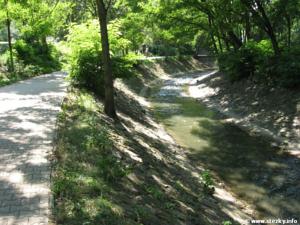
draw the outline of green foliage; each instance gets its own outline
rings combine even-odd
[[[71,67],[70,78],[73,84],[78,86],[87,88],[95,93],[99,96],[104,96],[104,79],[102,62],[101,53],[100,51],[98,52],[92,49],[84,49],[79,52],[78,57],[75,62],[73,60]],[[129,57],[113,57],[112,59],[113,73],[115,78],[125,78],[130,77],[133,73],[133,66],[136,62],[135,60]]]
[[[283,51],[280,56],[275,57],[271,45],[270,41],[263,40],[258,43],[250,41],[244,46],[236,52],[228,52],[221,54],[218,59],[220,70],[226,74],[230,81],[238,81],[250,77],[253,79],[271,84],[276,84],[288,88],[300,86],[300,77],[299,73],[300,69],[300,51],[297,47],[296,49]]]
[[[232,225],[232,222],[230,221],[224,221],[223,220],[222,225]]]
[[[15,22],[16,26],[20,33],[19,35],[27,42],[38,41],[42,41],[47,37],[55,34],[63,27],[66,20],[70,12],[70,3],[59,1],[55,3],[51,1],[35,0],[27,0],[25,1],[10,1],[10,13],[12,18]]]
[[[17,58],[22,61],[25,65],[26,66],[30,66],[33,68],[37,68],[34,70],[39,70],[37,74],[40,73],[46,73],[60,69],[60,64],[58,60],[59,58],[59,54],[55,47],[51,45],[46,46],[41,44],[38,42],[32,43],[30,44],[21,39],[21,40],[16,41],[14,45],[14,50],[15,48]]]
[[[52,187],[51,188],[54,194],[55,204],[55,208],[54,212],[56,221],[59,224],[79,225],[84,224],[126,224],[122,210],[113,198],[115,190],[122,178],[131,172],[131,168],[112,154],[113,144],[113,140],[111,135],[111,130],[104,120],[102,120],[98,113],[103,111],[102,105],[95,101],[94,97],[89,93],[82,91],[75,92],[70,92],[68,97],[62,107],[63,110],[59,117],[59,132],[55,154],[58,160],[54,168]]]
[[[52,71],[55,68],[50,68],[40,65],[35,65],[31,64],[25,65],[23,61],[19,59],[18,59],[16,53],[14,56],[15,65],[14,66],[14,72],[6,72],[10,70],[8,68],[10,64],[9,62],[8,64],[9,57],[10,59],[9,51],[7,51],[2,55],[0,57],[0,86],[8,85],[16,82],[22,80],[26,79],[45,73]]]
[[[163,200],[164,196],[163,192],[156,186],[147,186],[146,188],[146,192],[152,196],[154,196],[152,197],[158,200]]]
[[[121,165],[120,162],[117,161],[115,157],[107,155],[107,156],[100,159],[99,158],[98,165],[100,169],[99,170],[99,174],[105,181],[110,182],[116,182],[123,177],[126,176],[131,173],[131,168],[127,168]]]
[[[274,68],[274,73],[276,76],[276,80],[279,85],[288,88],[295,88],[300,86],[300,49],[295,48],[294,50],[288,51],[283,52],[282,54],[273,68]]]
[[[149,50],[152,54],[156,55],[165,56],[172,56],[176,55],[177,51],[177,49],[171,46],[163,45],[155,45],[151,46]]]
[[[67,44],[70,50],[67,59],[70,65],[70,77],[73,84],[87,88],[95,93],[99,96],[104,96],[104,79],[101,52],[101,48],[98,21],[94,20],[91,20],[86,23],[77,25],[72,25],[68,36],[67,37]],[[126,49],[128,41],[124,39],[119,31],[119,25],[118,21],[115,21],[110,24],[110,33],[109,37],[111,42],[113,74],[115,78],[125,78],[131,76],[133,72],[132,70],[133,66],[136,62],[135,57],[131,54],[124,56],[120,55],[122,51]]]
[[[210,173],[208,170],[206,170],[201,173],[201,176],[203,183],[204,192],[210,195],[212,195],[214,192],[214,183]]]
[[[256,76],[256,78],[261,78],[265,79],[271,75],[268,71],[268,66],[270,63],[274,53],[273,53],[270,42],[266,40],[263,40],[258,43],[253,41],[249,41],[243,46],[239,50],[235,51],[226,52],[222,54],[220,54],[218,60],[221,72],[224,72],[231,81],[238,81],[245,78]]]
[[[96,52],[95,50],[89,49],[83,49],[78,53],[76,61],[73,61],[71,65],[70,78],[73,84],[78,86],[87,88],[87,89],[91,90],[100,96],[104,96],[104,78],[102,72],[101,56],[101,52]]]

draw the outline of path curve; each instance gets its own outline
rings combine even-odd
[[[64,79],[67,74],[60,72],[45,75],[0,88],[0,224],[33,225],[48,224],[48,219],[50,210],[50,164],[48,157],[53,147],[53,139],[55,132],[56,119],[60,109],[60,105],[66,92],[67,84]]]

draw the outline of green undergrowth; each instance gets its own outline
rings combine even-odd
[[[0,71],[0,87],[15,83],[16,82],[30,78],[34,76],[33,74],[21,73],[1,73]]]
[[[159,224],[176,224],[179,219],[177,215],[178,205],[176,198],[168,195],[162,187],[150,178],[153,173],[158,174],[163,170],[162,165],[143,165],[137,166],[131,163],[127,155],[125,162],[115,155],[120,151],[120,146],[116,146],[119,139],[115,139],[115,135],[121,132],[122,137],[126,139],[124,148],[132,150],[146,161],[151,161],[153,156],[148,153],[149,149],[142,147],[136,139],[142,138],[150,138],[146,142],[152,145],[150,137],[135,135],[122,131],[121,124],[112,122],[103,114],[103,105],[91,94],[83,90],[72,89],[63,103],[62,110],[59,116],[57,145],[54,156],[55,160],[53,172],[52,189],[54,200],[53,219],[56,224],[75,225],[89,224],[98,225],[102,224],[111,225],[136,225]],[[193,202],[188,193],[182,193],[182,201]],[[129,175],[137,176],[140,181],[136,183],[128,179]],[[186,192],[181,188],[175,188],[182,192]],[[164,145],[157,144],[161,149]]]
[[[111,200],[114,190],[113,186],[118,186],[119,181],[130,172],[131,168],[124,165],[112,154],[113,145],[110,134],[110,129],[101,119],[100,113],[103,111],[102,105],[96,102],[93,96],[84,91],[71,91],[68,97],[63,104],[62,111],[59,117],[59,124],[58,143],[55,155],[57,162],[54,167],[54,171],[52,189],[55,201],[54,212],[55,221],[59,224],[70,224],[74,225],[91,224],[133,224],[124,218],[123,209]]]
[[[208,173],[199,174],[199,178],[195,178],[192,172],[180,165],[172,147],[160,137],[154,136],[157,132],[156,125],[136,98],[142,87],[160,76],[161,64],[155,64],[151,62],[143,68],[139,67],[137,70],[138,76],[134,76],[129,79],[116,81],[116,104],[119,116],[119,121],[112,121],[103,114],[103,103],[92,94],[82,89],[70,88],[68,95],[63,104],[58,123],[57,143],[54,158],[52,189],[54,200],[53,219],[56,224],[71,225],[93,224],[118,225],[138,225],[201,224],[205,225],[218,224],[228,218],[212,200],[211,193],[206,193],[204,189],[211,190],[212,182]],[[208,210],[214,210],[214,215],[210,214]],[[195,61],[192,67],[197,68]],[[131,91],[132,95],[126,92]]]

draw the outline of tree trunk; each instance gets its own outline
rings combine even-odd
[[[263,7],[263,6],[259,0],[255,0],[255,1],[257,5],[258,9],[260,12],[262,16],[265,26],[266,33],[268,34],[271,40],[274,51],[276,56],[280,55],[280,51],[277,40],[273,27]]]
[[[217,37],[220,50],[221,53],[223,53],[223,48],[221,39],[219,33]]]
[[[288,34],[287,40],[288,44],[288,48],[290,49],[291,45],[291,29],[292,25],[290,16],[288,15],[286,15],[287,24]]]
[[[245,29],[246,37],[246,41],[249,41],[251,38],[251,28],[250,17],[249,13],[251,12],[246,12]]]
[[[14,67],[13,50],[12,44],[11,27],[11,21],[9,15],[8,4],[8,0],[5,1],[6,7],[6,18],[7,32],[7,36],[9,48],[10,56],[10,65],[9,70],[10,72],[14,72]]]
[[[100,25],[101,40],[102,48],[102,58],[104,71],[105,89],[105,97],[104,110],[107,115],[112,118],[117,118],[115,107],[114,98],[114,89],[113,80],[112,65],[110,55],[110,51],[108,35],[107,24],[107,10],[106,8],[103,0],[96,0],[98,12],[99,21]]]
[[[48,54],[49,52],[48,43],[47,42],[47,38],[48,37],[45,36],[41,37],[42,52],[45,54]]]
[[[209,31],[212,43],[213,43],[214,49],[216,54],[220,53],[219,52],[218,49],[214,36],[212,24],[212,20],[210,15],[208,15],[209,29],[211,31]]]
[[[228,37],[230,41],[234,47],[235,50],[237,50],[241,48],[243,44],[242,42],[236,35],[233,31],[229,31],[227,32],[228,36]]]
[[[261,29],[265,31],[265,32],[269,37],[271,41],[274,52],[276,56],[279,56],[280,55],[280,51],[276,35],[272,25],[267,15],[261,0],[250,0],[252,1],[245,0],[241,0],[243,4],[247,7],[256,18],[259,22],[257,24]]]

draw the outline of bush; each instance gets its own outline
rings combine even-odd
[[[84,87],[94,92],[97,96],[104,97],[104,78],[102,62],[101,56],[101,52],[93,49],[86,49],[82,50],[77,54],[77,58],[72,62],[71,67],[70,77],[73,84],[80,87]],[[133,66],[136,62],[135,60],[129,57],[113,57],[112,60],[113,72],[114,78],[126,78],[130,77],[133,73]]]
[[[267,79],[271,74],[272,68],[271,70],[271,65],[273,65],[273,57],[272,59],[273,53],[270,41],[264,40],[260,41],[262,42],[257,43],[253,41],[250,41],[245,45],[235,52],[227,52],[220,55],[218,59],[220,70],[226,74],[229,79],[234,82],[242,79],[250,77],[254,77],[257,79]]]
[[[227,76],[229,80],[233,82],[236,81],[241,80],[241,79],[249,76],[249,74],[244,74],[243,71],[243,63],[241,62],[239,54],[236,52],[227,52],[219,55],[218,60],[219,67],[221,72],[222,72]]]
[[[70,50],[67,59],[71,67],[70,70],[70,77],[72,83],[80,87],[84,87],[94,92],[97,96],[104,97],[104,82],[103,67],[101,57],[101,46],[98,21],[92,20],[85,23],[77,25],[72,25],[70,28],[69,34],[67,38],[67,44]],[[127,40],[123,38],[119,30],[119,26],[118,21],[114,21],[109,25],[111,29],[109,35],[112,57],[112,65],[114,78],[126,78],[133,74],[132,68],[135,63],[136,65],[136,55],[130,54],[121,57],[118,53],[126,49],[128,44]]]
[[[218,59],[220,70],[233,82],[249,77],[259,81],[267,82],[268,84],[277,85],[288,88],[300,87],[300,49],[296,48],[284,51],[279,57],[275,57],[272,49],[271,42],[264,40],[258,43],[250,41],[237,52],[227,52],[220,55]]]
[[[274,66],[276,78],[276,81],[280,86],[288,88],[292,88],[299,87],[300,85],[300,50],[298,49],[294,49],[296,50],[283,52],[279,59],[277,61],[276,66]]]
[[[201,176],[203,184],[203,189],[206,194],[212,195],[214,192],[215,191],[214,184],[212,177],[209,171],[207,170],[206,170],[202,172]]]
[[[104,96],[104,83],[102,67],[101,56],[101,52],[98,52],[94,50],[88,49],[84,50],[81,50],[79,54],[78,53],[78,58],[73,61],[71,65],[71,68],[70,77],[73,84],[82,87],[84,87],[94,92],[98,95],[100,96]]]
[[[166,56],[173,56],[177,55],[177,49],[175,47],[166,45],[154,45],[149,47],[149,52],[153,54],[153,55]]]
[[[14,47],[18,58],[20,60],[27,66],[31,65],[35,67],[39,67],[40,72],[42,73],[46,73],[61,69],[60,64],[58,58],[59,58],[59,54],[57,50],[56,50],[54,46],[50,45],[45,46],[38,42],[30,43],[28,43],[21,39],[15,42]]]

